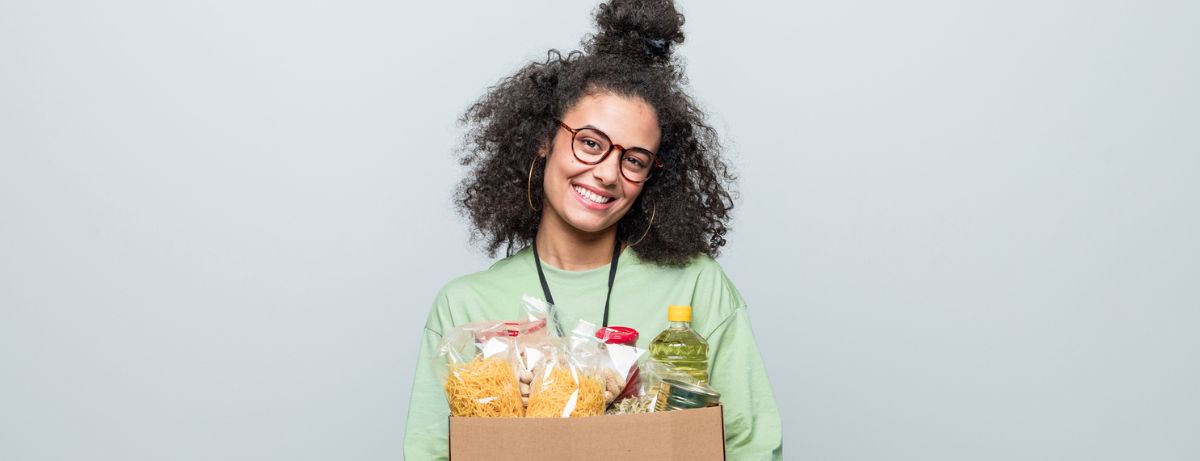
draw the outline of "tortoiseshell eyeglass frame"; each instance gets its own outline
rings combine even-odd
[[[655,153],[643,148],[635,147],[627,148],[618,144],[613,143],[606,133],[598,129],[589,127],[576,129],[569,126],[562,121],[556,119],[557,124],[568,131],[572,133],[571,145],[573,154],[578,161],[590,165],[596,165],[602,162],[615,150],[620,149],[622,153],[631,151],[643,153],[649,155],[651,161],[645,178],[638,180],[629,177],[623,164],[620,170],[622,175],[625,179],[635,183],[641,183],[651,178],[655,168],[663,168],[664,164]],[[609,146],[608,150],[602,154],[594,161],[587,160],[581,156],[575,148],[576,138],[580,132],[585,130],[594,132],[600,136]]]

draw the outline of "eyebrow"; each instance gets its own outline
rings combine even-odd
[[[579,129],[589,128],[603,133],[606,137],[610,136],[605,131],[601,129],[590,124],[586,124],[578,128]],[[621,146],[627,150],[630,149],[637,149],[652,153],[654,152],[644,147],[636,146]],[[612,144],[621,145],[616,143]],[[611,143],[611,136],[610,138],[609,138]]]

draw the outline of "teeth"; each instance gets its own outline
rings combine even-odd
[[[607,203],[614,199],[610,197],[603,197],[596,194],[584,188],[575,185],[574,190],[582,196],[594,202],[602,204]]]

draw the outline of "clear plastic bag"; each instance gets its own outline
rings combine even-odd
[[[524,315],[524,321],[520,323],[521,336],[526,341],[532,341],[546,335],[559,336],[565,336],[558,318],[558,312],[554,305],[525,293],[522,297],[522,311]]]
[[[684,377],[683,373],[679,372],[669,365],[653,360],[645,360],[638,365],[639,382],[637,386],[628,388],[608,409],[606,414],[611,415],[646,413],[657,411],[657,406],[660,395],[660,388],[663,376]]]
[[[518,324],[519,333],[517,342],[518,352],[521,362],[521,368],[518,372],[519,387],[523,405],[528,406],[535,365],[541,361],[544,347],[539,346],[548,337],[558,337],[560,328],[556,318],[554,306],[542,300],[527,294],[522,295],[521,310],[523,314],[522,320]]]
[[[614,401],[623,399],[636,394],[640,385],[640,374],[638,362],[647,352],[647,350],[625,345],[607,344],[603,346],[607,355],[606,369],[603,373],[606,377],[606,391],[612,394],[606,394],[606,402],[611,405]]]
[[[519,386],[518,375],[522,367],[515,338],[519,334],[516,322],[486,321],[459,326],[444,335],[437,351],[435,363],[441,364],[439,375],[443,380],[445,392],[452,416],[473,417],[522,417],[524,413]]]
[[[535,351],[539,357],[533,364],[532,386],[526,413],[526,417],[578,417],[602,415],[607,403],[605,399],[606,386],[604,362],[607,356],[594,336],[595,326],[584,321],[567,338],[547,337],[535,344],[527,344],[527,355],[534,355],[529,351]]]
[[[644,413],[711,406],[718,404],[720,395],[717,391],[697,380],[687,373],[679,370],[668,364],[654,360],[646,360],[639,365],[640,382],[637,391],[627,396],[623,395],[605,413],[611,415]]]

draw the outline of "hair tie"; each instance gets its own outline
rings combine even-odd
[[[643,39],[648,47],[657,54],[665,54],[668,44],[668,40],[661,38],[646,38]]]

